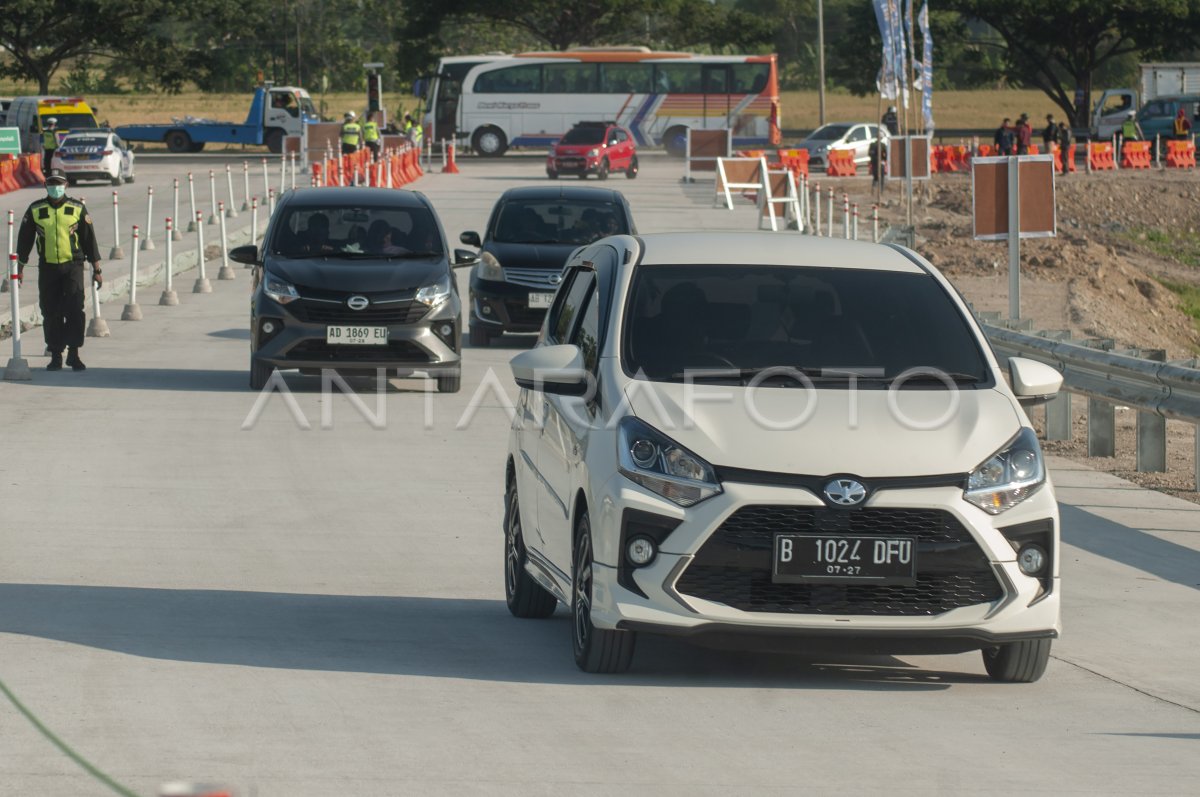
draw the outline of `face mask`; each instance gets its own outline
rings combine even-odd
[[[65,195],[65,186],[56,184],[46,186],[47,193],[50,199],[62,199]]]

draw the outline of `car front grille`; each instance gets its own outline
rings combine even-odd
[[[413,323],[420,320],[429,310],[428,306],[414,301],[398,301],[381,304],[373,304],[360,311],[351,310],[343,304],[321,303],[312,303],[301,300],[288,305],[288,309],[301,321],[334,325],[392,325]]]
[[[322,340],[304,340],[289,350],[286,355],[289,359],[313,361],[327,361],[334,364],[341,363],[366,362],[412,363],[430,363],[430,357],[428,352],[410,341],[404,340],[390,340],[386,346],[352,345],[331,345]]]
[[[545,290],[551,292],[556,291],[561,278],[561,269],[537,269],[504,267],[505,281],[517,285]]]
[[[747,612],[837,615],[920,616],[938,615],[956,608],[992,602],[1003,597],[1003,590],[988,561],[968,530],[948,511],[932,509],[886,509],[836,510],[824,508],[780,506],[746,506],[736,512],[705,542],[675,585],[681,594],[723,604]],[[912,585],[777,583],[772,581],[772,560],[775,535],[781,533],[819,533],[847,536],[911,537],[916,539],[916,577]]]

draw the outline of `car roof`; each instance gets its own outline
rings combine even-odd
[[[578,186],[547,185],[549,186],[527,186],[508,189],[500,198],[500,201],[520,200],[559,199],[569,200],[613,202],[622,203],[623,197],[619,191],[612,189],[608,189]]]
[[[425,207],[427,204],[422,194],[409,190],[372,187],[319,187],[317,188],[300,188],[293,190],[288,198],[288,205],[300,207],[318,207],[334,205],[357,204],[372,206]]]
[[[639,235],[643,251],[639,265],[689,265],[730,264],[835,268],[899,272],[920,274],[928,272],[900,249],[887,245],[814,236],[800,236],[767,232],[690,232]]]

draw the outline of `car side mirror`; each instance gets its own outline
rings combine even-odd
[[[230,249],[228,255],[231,260],[248,265],[259,265],[259,254],[257,245],[250,244],[237,247]]]
[[[479,234],[474,231],[466,231],[460,234],[460,242],[466,245],[480,248],[482,244]]]
[[[1009,361],[1009,371],[1013,392],[1023,406],[1036,406],[1052,400],[1060,390],[1063,382],[1062,374],[1053,367],[1031,359],[1016,357],[1011,357]]]
[[[453,268],[457,268],[472,267],[478,263],[480,258],[477,254],[468,250],[460,249],[455,249],[454,252]]]
[[[523,388],[546,393],[571,396],[583,396],[588,392],[590,375],[584,366],[582,350],[577,346],[570,344],[540,346],[517,355],[509,362],[517,385]]]

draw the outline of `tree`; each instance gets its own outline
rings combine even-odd
[[[102,19],[103,3],[92,0],[6,0],[5,10],[0,15],[0,46],[9,52],[12,62],[0,63],[0,74],[19,80],[35,80],[39,85],[39,94],[48,94],[51,78],[64,61],[94,53],[98,49],[91,28],[96,27],[92,20]]]
[[[984,22],[998,34],[1004,55],[1003,70],[1014,82],[1039,88],[1068,115],[1074,127],[1088,127],[1093,76],[1102,66],[1135,52],[1143,58],[1154,58],[1193,48],[1200,30],[1200,0],[1145,0],[1133,4],[1124,0],[1007,0],[1001,4],[990,0],[949,0],[948,5],[966,16]]]

